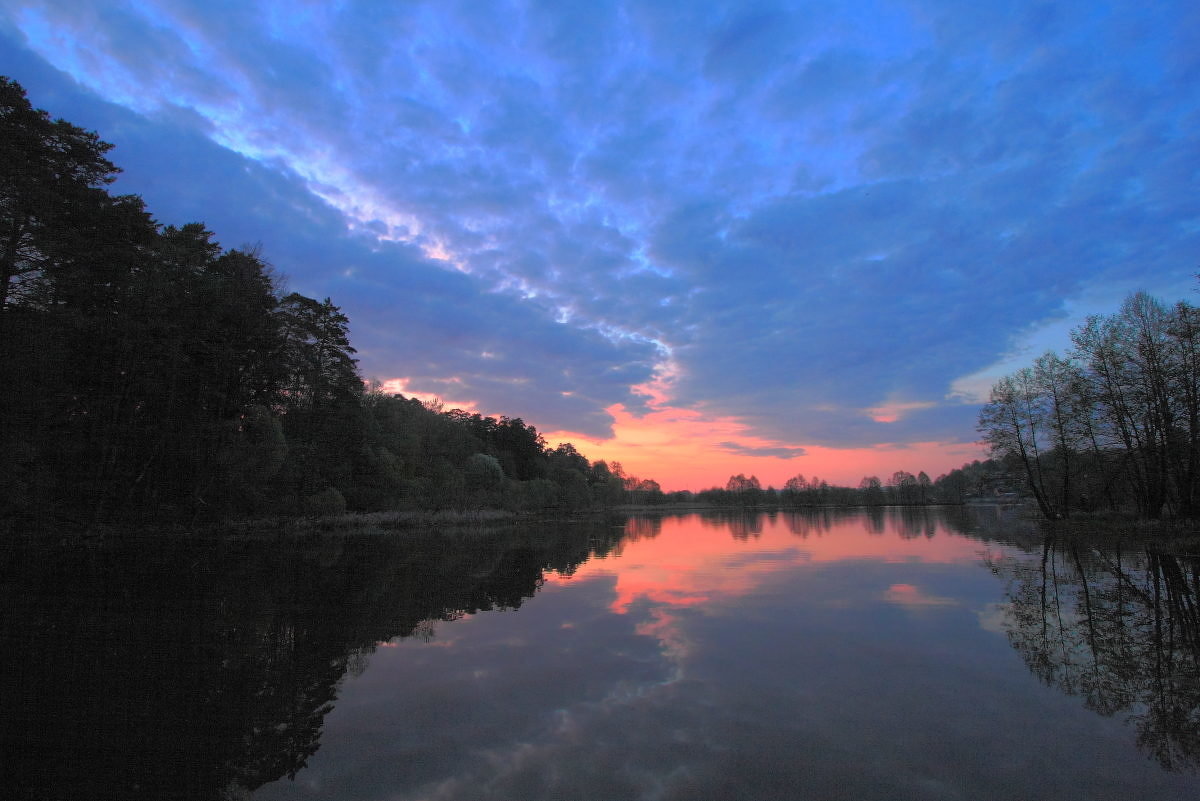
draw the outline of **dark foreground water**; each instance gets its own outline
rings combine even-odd
[[[674,517],[448,535],[369,532],[214,541],[140,537],[83,547],[53,541],[0,546],[0,799],[512,799],[1194,799],[1200,797],[1200,631],[1198,562],[1133,545],[1096,547],[1044,541],[991,511],[888,510]]]

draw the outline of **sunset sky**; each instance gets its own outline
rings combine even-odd
[[[140,194],[163,224],[203,220],[226,248],[256,244],[296,292],[333,299],[348,315],[363,375],[398,391],[532,423],[552,442],[570,439],[590,458],[619,459],[628,471],[676,489],[722,485],[731,473],[752,474],[777,487],[796,473],[844,484],[902,469],[937,474],[982,455],[974,425],[991,380],[1050,348],[1066,349],[1068,330],[1088,313],[1111,313],[1131,290],[1143,289],[1167,301],[1194,300],[1200,249],[1200,4],[1193,2],[620,2],[158,0],[145,2],[0,0],[0,72],[22,83],[36,107],[101,133],[124,172],[114,191]]]

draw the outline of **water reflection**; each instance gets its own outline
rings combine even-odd
[[[345,534],[218,542],[169,538],[116,541],[86,548],[32,542],[0,549],[0,797],[17,799],[120,798],[390,799],[837,798],[1195,798],[1200,784],[1178,769],[1197,763],[1197,565],[1180,557],[1048,543],[1004,509],[795,509],[762,516],[735,510],[451,536]]]
[[[46,800],[87,798],[158,799],[237,798],[282,776],[296,776],[320,746],[321,730],[345,676],[361,674],[377,643],[407,637],[430,640],[434,623],[489,609],[515,609],[536,592],[547,569],[566,574],[590,556],[611,550],[620,532],[605,530],[536,530],[472,535],[468,538],[344,535],[225,542],[180,540],[174,537],[125,539],[85,547],[39,542],[7,546],[0,555],[0,627],[4,642],[0,659],[0,798]]]
[[[966,535],[984,541],[1028,545],[1040,540],[1037,527],[1030,521],[1019,516],[1015,508],[996,505],[982,505],[974,507],[916,507],[880,506],[857,508],[811,507],[763,512],[738,508],[709,510],[697,513],[696,517],[704,528],[726,531],[737,540],[744,541],[760,536],[766,526],[773,528],[782,523],[790,532],[802,538],[821,536],[836,530],[863,529],[878,536],[890,531],[902,539],[932,538],[940,532]],[[633,519],[629,525],[639,527],[652,523],[661,529],[661,518]]]
[[[1100,715],[1125,717],[1136,726],[1138,745],[1168,770],[1200,767],[1200,621],[1196,602],[1200,591],[1200,563],[1193,557],[1182,557],[1144,549],[1094,548],[1076,541],[1046,540],[1038,561],[1012,556],[992,561],[992,570],[1007,581],[1003,626],[1010,641],[1034,675],[1047,685],[1083,698],[1086,706]]]

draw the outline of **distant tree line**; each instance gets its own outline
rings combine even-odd
[[[151,218],[140,197],[107,192],[119,170],[105,157],[112,146],[94,134],[33,108],[19,84],[0,77],[0,521],[220,520],[231,517],[337,513],[349,510],[504,508],[572,510],[662,498],[658,484],[625,476],[619,465],[589,461],[569,443],[550,449],[536,429],[518,418],[490,417],[442,408],[364,385],[350,344],[348,318],[330,301],[282,291],[279,279],[255,248],[223,250],[204,225],[162,226]]]
[[[1200,485],[1200,310],[1184,301],[1170,307],[1142,292],[1127,297],[1117,314],[1093,316],[1072,332],[1073,349],[1064,356],[1048,351],[1032,364],[997,381],[980,416],[979,429],[996,457],[1018,470],[1045,518],[1065,518],[1078,511],[1108,510],[1130,512],[1144,518],[1197,517]]]
[[[752,507],[757,506],[806,507],[813,506],[915,506],[938,504],[960,504],[970,499],[991,499],[1013,495],[1010,489],[1011,479],[1006,466],[990,459],[966,464],[933,480],[923,471],[915,475],[903,470],[896,471],[885,482],[876,476],[864,476],[857,487],[836,486],[816,476],[810,478],[800,475],[789,478],[781,490],[771,486],[764,488],[757,477],[738,474],[730,477],[724,488],[711,488],[695,493],[695,500],[707,505]]]

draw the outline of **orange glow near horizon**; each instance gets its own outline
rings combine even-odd
[[[665,491],[698,490],[716,486],[723,487],[731,474],[755,475],[764,487],[782,488],[788,479],[802,473],[808,480],[815,476],[839,486],[856,486],[864,476],[877,476],[885,482],[898,469],[915,474],[924,470],[932,479],[975,459],[985,458],[984,447],[975,443],[937,443],[880,444],[856,448],[837,448],[803,445],[804,454],[793,458],[734,453],[719,446],[728,441],[746,448],[798,447],[794,444],[773,442],[747,434],[747,427],[732,417],[710,417],[696,410],[676,408],[663,403],[651,403],[651,412],[638,418],[619,404],[606,409],[614,417],[614,438],[603,440],[568,431],[544,432],[548,442],[570,441],[590,460],[620,461],[627,474],[657,480]]]
[[[591,461],[621,462],[626,474],[657,481],[664,491],[697,490],[724,486],[732,474],[756,475],[763,487],[782,488],[787,480],[799,474],[810,480],[815,476],[833,485],[856,487],[864,476],[876,476],[885,482],[895,471],[926,472],[932,479],[973,460],[987,457],[983,446],[976,443],[883,443],[859,448],[837,448],[772,441],[750,434],[746,425],[732,416],[712,416],[700,411],[672,406],[669,393],[674,370],[666,364],[656,379],[635,389],[648,398],[649,413],[638,417],[620,403],[605,409],[614,418],[612,439],[599,439],[568,430],[542,431],[550,447],[569,441]],[[430,403],[441,402],[446,410],[456,408],[483,414],[496,414],[479,408],[473,401],[446,398],[410,389],[406,376],[383,381],[381,389]],[[928,403],[892,403],[862,411],[877,422],[895,422],[908,411],[928,407]],[[739,448],[803,448],[803,455],[787,458],[732,451],[721,445],[732,442]]]

